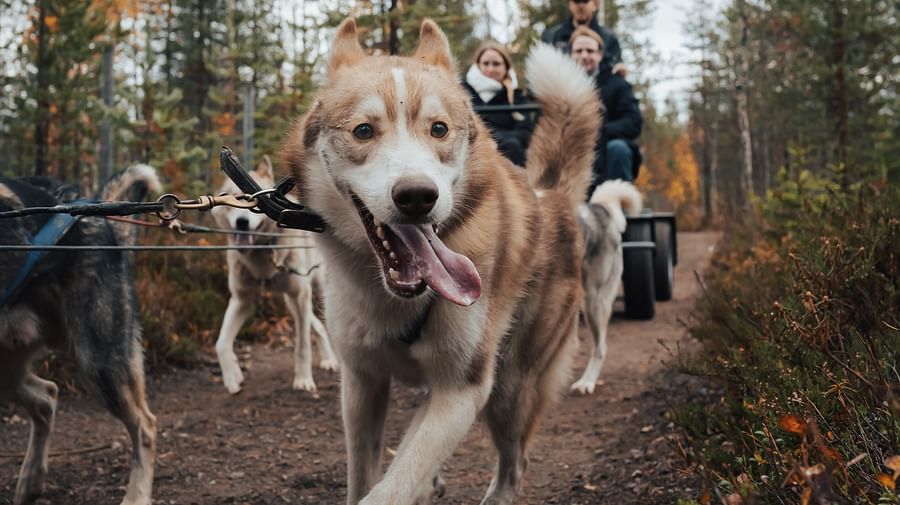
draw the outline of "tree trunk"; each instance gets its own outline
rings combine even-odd
[[[844,27],[844,14],[841,0],[831,0],[832,27],[831,34],[832,41],[831,48],[831,66],[833,70],[832,82],[834,87],[835,129],[836,142],[835,151],[836,160],[841,170],[843,187],[847,187],[849,183],[846,164],[846,147],[848,143],[849,129],[847,84],[844,69],[847,44]]]
[[[397,17],[397,0],[391,0],[389,11],[389,44],[388,46],[390,55],[396,55],[400,52],[398,32],[399,24]]]
[[[243,124],[242,123],[243,149],[245,166],[251,167],[254,166],[254,127],[255,99],[255,87],[251,84],[245,87],[244,93]]]
[[[710,158],[707,189],[707,200],[709,208],[709,224],[715,224],[718,220],[718,210],[719,206],[718,197],[719,152],[718,151],[718,121],[715,120],[710,131]]]
[[[36,61],[37,73],[37,87],[36,91],[37,99],[37,107],[34,137],[35,145],[35,176],[48,176],[47,150],[49,127],[49,83],[47,53],[46,13],[47,7],[46,0],[39,0],[38,5],[38,28],[37,32],[38,44],[38,52]]]
[[[742,33],[739,47],[737,51],[736,72],[737,76],[736,89],[738,124],[741,139],[743,159],[740,181],[741,205],[743,211],[749,215],[751,210],[750,205],[752,195],[754,191],[753,184],[753,161],[752,144],[748,106],[749,53],[747,48],[748,42],[748,25],[744,0],[738,0],[738,4]]]
[[[173,53],[172,44],[173,34],[172,34],[174,18],[174,0],[169,0],[166,13],[166,36],[164,50],[165,60],[163,66],[163,73],[165,78],[166,88],[165,90],[166,94],[170,93],[174,86],[173,79]]]
[[[715,179],[718,160],[716,123],[713,118],[715,114],[710,112],[709,93],[704,75],[703,83],[700,90],[701,100],[703,145],[702,146],[702,165],[703,177],[702,184],[704,211],[703,223],[706,228],[716,223],[716,202]]]
[[[114,47],[111,42],[102,54],[102,100],[106,110],[101,123],[100,132],[100,172],[99,176],[101,181],[107,180],[112,172],[112,156],[113,142],[111,121],[109,117],[109,112],[112,107],[113,97],[113,59]]]

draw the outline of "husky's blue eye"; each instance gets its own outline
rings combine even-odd
[[[364,123],[355,127],[352,132],[355,137],[359,139],[364,140],[372,138],[374,131],[373,127],[369,123]]]
[[[442,138],[448,134],[449,130],[447,125],[443,122],[434,122],[431,127],[431,135],[436,138]]]

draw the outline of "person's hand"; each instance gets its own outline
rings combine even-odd
[[[612,73],[621,75],[622,79],[627,79],[628,70],[624,63],[621,62],[614,65],[612,69]]]

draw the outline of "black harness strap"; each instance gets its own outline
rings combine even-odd
[[[51,246],[57,244],[81,217],[69,214],[54,214],[35,235],[30,238],[28,245],[39,246]],[[47,254],[47,250],[31,250],[12,281],[0,294],[0,308],[15,297],[28,281],[32,271]],[[73,201],[70,205],[74,208],[91,205],[93,203],[83,199]]]
[[[257,199],[259,210],[275,221],[279,227],[293,228],[317,232],[323,232],[326,227],[326,223],[321,217],[302,206],[291,201],[287,198],[287,194],[293,189],[294,183],[292,177],[286,177],[275,186],[275,191]],[[243,191],[249,194],[254,194],[263,190],[249,175],[243,168],[228,146],[222,146],[220,153],[220,166],[223,172]]]

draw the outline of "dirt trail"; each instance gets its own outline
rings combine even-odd
[[[212,504],[343,503],[345,460],[336,374],[317,370],[318,398],[290,390],[291,352],[283,347],[243,346],[242,352],[248,371],[244,391],[234,398],[228,395],[209,369],[161,371],[148,379],[149,403],[159,420],[158,461],[154,492],[155,504]],[[691,383],[662,364],[686,333],[684,326],[699,290],[693,274],[706,268],[717,235],[710,233],[683,233],[679,235],[679,260],[673,301],[657,304],[657,318],[646,323],[614,318],[609,331],[609,354],[597,393],[588,397],[566,397],[544,422],[531,452],[531,463],[518,504],[674,503],[675,497],[697,496],[696,481],[677,472],[678,463],[666,438],[672,431],[662,413],[691,394]],[[122,499],[128,471],[129,446],[123,427],[93,403],[71,392],[62,392],[51,449],[57,456],[51,458],[47,492],[41,504],[89,505],[116,504]],[[438,504],[477,504],[489,482],[495,457],[485,426],[476,424],[446,467],[447,494]],[[0,505],[11,504],[20,458],[29,437],[23,411],[0,405]],[[395,448],[412,410],[423,400],[422,392],[396,386],[389,415],[386,442]],[[582,354],[577,362],[580,368],[586,359]]]

